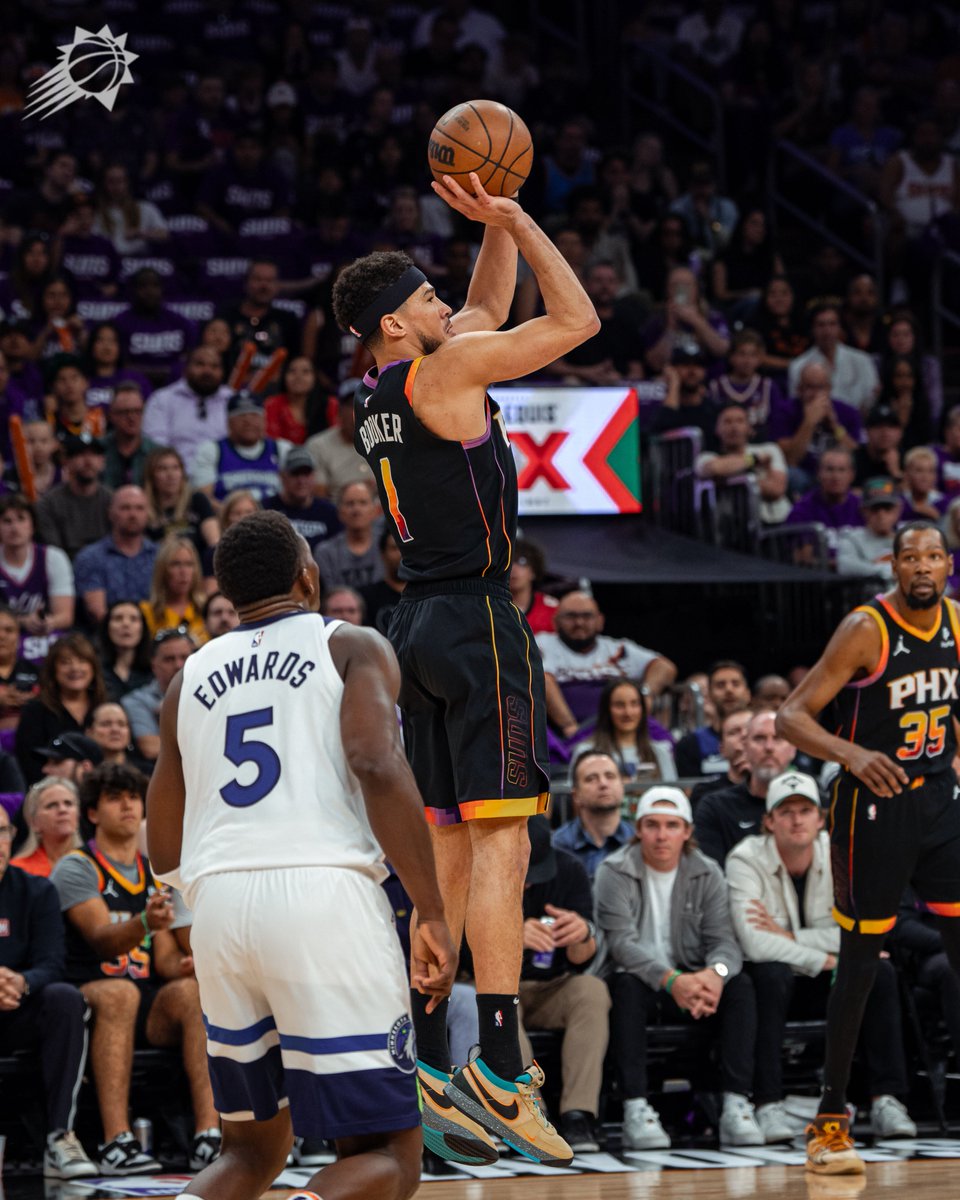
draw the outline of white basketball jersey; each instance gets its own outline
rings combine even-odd
[[[314,613],[297,612],[242,626],[202,646],[185,664],[178,713],[178,741],[182,758],[186,795],[180,868],[167,881],[184,888],[189,904],[191,884],[212,873],[313,866],[358,869],[380,882],[386,877],[380,848],[369,825],[360,787],[346,760],[340,735],[340,710],[343,682],[331,658],[328,641],[342,621],[329,622]]]

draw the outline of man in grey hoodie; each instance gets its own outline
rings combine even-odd
[[[668,1023],[707,1022],[720,1036],[724,1102],[720,1124],[720,1143],[731,1145],[762,1145],[764,1139],[747,1096],[752,1088],[757,1017],[752,980],[741,972],[742,954],[733,929],[724,877],[718,866],[693,846],[691,809],[686,795],[676,787],[657,785],[643,793],[637,811],[637,837],[599,865],[595,885],[597,923],[605,937],[607,956],[605,972],[612,999],[611,1037],[624,1105],[624,1148],[635,1149],[669,1148],[670,1140],[648,1100],[646,1022],[659,1017]]]

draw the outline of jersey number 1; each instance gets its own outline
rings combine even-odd
[[[281,774],[281,761],[275,750],[263,741],[244,739],[247,731],[273,725],[273,711],[271,707],[227,717],[224,753],[228,760],[238,767],[250,762],[257,766],[257,776],[248,784],[241,784],[235,779],[220,789],[221,796],[228,805],[239,808],[252,806],[266,797],[279,781]]]

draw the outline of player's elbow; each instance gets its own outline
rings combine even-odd
[[[775,730],[778,737],[793,742],[793,735],[794,731],[793,720],[794,716],[789,699],[781,707],[776,714],[775,719]]]

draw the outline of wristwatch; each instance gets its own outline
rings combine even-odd
[[[596,937],[597,928],[594,922],[588,919],[584,919],[587,926],[587,935],[582,939],[581,944],[583,944]]]
[[[729,970],[726,964],[722,962],[718,962],[710,964],[710,968],[724,981],[729,975]]]

